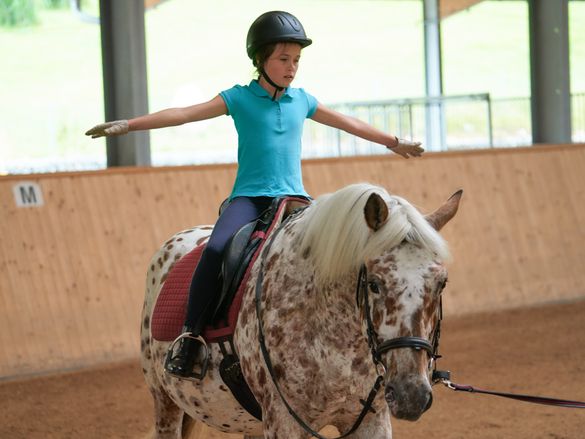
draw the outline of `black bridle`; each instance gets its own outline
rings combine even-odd
[[[431,382],[434,384],[442,379],[448,379],[450,374],[446,371],[440,371],[436,369],[436,360],[442,357],[438,354],[442,313],[442,300],[439,298],[438,317],[437,322],[430,342],[426,339],[414,336],[403,336],[394,338],[378,343],[378,335],[375,330],[371,315],[369,300],[369,292],[366,267],[362,264],[358,276],[358,281],[356,289],[356,302],[359,308],[363,303],[367,332],[368,344],[370,348],[372,359],[377,368],[387,369],[382,360],[382,355],[390,350],[408,348],[426,351],[430,360],[429,363],[429,369],[431,376]]]
[[[375,330],[371,315],[367,282],[367,271],[365,265],[362,265],[359,272],[356,290],[356,298],[358,309],[360,305],[360,298],[364,303],[364,311],[366,323],[368,344],[378,375],[365,401],[361,399],[363,407],[352,427],[335,439],[341,439],[350,435],[358,429],[368,412],[375,412],[372,406],[377,394],[380,389],[386,373],[386,368],[382,360],[382,354],[390,350],[408,348],[426,351],[429,356],[432,367],[432,376],[431,381],[435,383],[441,379],[441,374],[447,374],[446,379],[448,379],[448,372],[436,371],[435,360],[439,358],[438,349],[440,330],[440,322],[443,310],[439,309],[439,319],[434,331],[431,343],[423,338],[411,336],[398,337],[378,343],[378,335]],[[282,401],[289,413],[306,432],[320,439],[327,439],[309,426],[294,410],[287,401],[276,379],[273,365],[266,345],[261,312],[261,299],[265,260],[276,237],[284,227],[284,222],[277,229],[262,252],[259,272],[255,288],[255,304],[258,323],[258,333],[261,351],[268,371],[274,385]]]

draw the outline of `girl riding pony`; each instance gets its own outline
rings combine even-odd
[[[247,53],[257,70],[258,78],[244,86],[238,85],[223,91],[209,101],[182,108],[171,108],[131,119],[103,123],[87,131],[92,138],[125,134],[130,131],[147,130],[172,126],[228,115],[232,117],[238,134],[238,170],[228,204],[219,217],[193,276],[184,330],[176,349],[171,348],[165,366],[167,373],[180,378],[204,378],[195,370],[198,351],[205,343],[201,335],[206,323],[206,315],[220,286],[219,280],[223,251],[230,238],[239,228],[255,219],[270,206],[273,199],[284,195],[309,197],[303,186],[301,171],[301,140],[305,118],[310,118],[315,121],[382,145],[405,158],[412,156],[418,157],[424,151],[419,142],[407,141],[385,133],[358,119],[341,114],[326,107],[303,89],[290,87],[297,73],[302,49],[312,44],[299,20],[291,14],[283,11],[272,11],[263,14],[252,23],[247,36]]]

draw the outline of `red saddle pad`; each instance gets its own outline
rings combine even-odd
[[[204,248],[206,244],[201,244],[177,261],[165,280],[154,309],[152,317],[151,326],[152,337],[157,340],[162,341],[172,341],[181,334],[185,319],[189,288],[194,271],[199,261]]]
[[[172,341],[180,335],[185,321],[190,286],[193,274],[206,244],[201,244],[178,261],[172,269],[164,283],[154,309],[151,324],[152,337],[159,341]],[[220,341],[233,334],[241,304],[245,285],[249,276],[250,267],[255,260],[258,253],[256,252],[245,274],[229,308],[227,321],[216,323],[216,326],[206,326],[203,335],[204,339],[209,342]],[[264,234],[261,234],[262,239]]]

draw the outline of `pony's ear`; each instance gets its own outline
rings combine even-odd
[[[389,211],[386,202],[376,193],[372,193],[369,197],[364,208],[364,213],[366,222],[369,228],[375,231],[379,230],[388,220]]]
[[[439,231],[448,221],[452,219],[457,212],[459,205],[463,192],[463,190],[459,190],[452,195],[444,204],[432,213],[425,216],[425,219],[432,225],[435,230]]]

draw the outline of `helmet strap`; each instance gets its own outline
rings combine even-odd
[[[264,70],[265,69],[259,69],[259,71],[260,75],[264,77],[269,84],[275,88],[274,95],[273,93],[272,101],[275,101],[277,93],[284,90],[285,88],[278,85],[268,76]]]

